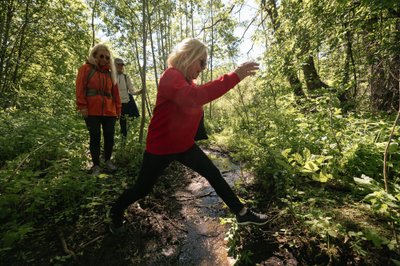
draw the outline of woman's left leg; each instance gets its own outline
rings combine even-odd
[[[111,159],[114,143],[115,125],[116,121],[116,117],[102,117],[102,125],[104,141],[104,157],[105,161],[107,161]]]
[[[186,166],[190,168],[198,173],[207,179],[210,184],[214,189],[218,195],[227,205],[233,213],[237,215],[245,207],[240,201],[224,178],[222,176],[219,170],[212,162],[202,150],[195,143],[189,150],[179,155],[177,160]]]

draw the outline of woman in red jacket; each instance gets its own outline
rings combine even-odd
[[[92,158],[93,165],[92,170],[92,174],[97,175],[101,173],[100,162],[100,154],[101,126],[103,130],[104,144],[104,153],[105,165],[109,171],[113,171],[117,169],[110,160],[112,154],[114,143],[114,133],[116,118],[120,116],[121,112],[121,105],[116,76],[116,71],[109,48],[105,45],[99,44],[92,48],[87,62],[79,69],[76,81],[76,100],[77,108],[84,118],[90,135],[90,151]]]
[[[166,167],[173,161],[178,161],[205,177],[218,194],[236,216],[238,224],[256,224],[261,225],[267,223],[267,216],[255,213],[245,207],[239,200],[214,164],[196,144],[194,138],[203,113],[203,105],[222,96],[247,76],[253,75],[258,68],[258,63],[249,62],[240,66],[233,72],[226,74],[215,80],[197,87],[193,82],[205,68],[207,64],[207,49],[205,45],[196,39],[186,39],[179,44],[174,52],[169,56],[168,61],[169,68],[163,73],[160,79],[155,109],[148,130],[147,141],[140,173],[134,186],[125,190],[112,207],[110,213],[112,221],[110,225],[110,231],[114,234],[118,234],[124,231],[123,220],[123,214],[129,205],[150,193],[158,178]]]

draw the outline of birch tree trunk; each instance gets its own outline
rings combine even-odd
[[[94,21],[96,14],[97,0],[93,0],[92,15],[91,20],[92,36],[92,47],[96,46],[95,45],[95,26]]]
[[[141,99],[142,99],[141,105],[141,109],[142,113],[140,127],[139,138],[139,142],[143,144],[144,134],[144,130],[146,119],[146,94],[147,92],[146,83],[147,55],[146,57],[147,37],[147,30],[146,26],[147,22],[147,16],[146,12],[147,0],[143,0],[142,3],[142,30],[143,56],[142,61],[143,59],[143,65],[141,73],[142,89]],[[138,64],[140,64],[139,61]]]

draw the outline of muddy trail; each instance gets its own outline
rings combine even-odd
[[[78,261],[82,265],[198,265],[216,265],[227,266],[236,264],[236,260],[228,255],[228,243],[226,239],[228,231],[231,227],[230,223],[221,223],[221,219],[233,219],[232,215],[205,179],[194,172],[177,164],[173,164],[162,178],[166,180],[157,184],[152,194],[137,203],[130,206],[127,213],[128,233],[122,237],[114,237],[105,230],[100,239],[94,243],[87,246]],[[204,150],[218,167],[226,180],[233,187],[236,181],[244,184],[253,182],[251,175],[244,173],[240,167],[232,162],[229,157],[220,152],[213,150]],[[263,254],[263,260],[267,260],[272,255],[269,250],[277,247],[272,242],[265,244],[251,243],[253,249],[258,250]],[[176,176],[177,171],[182,173],[181,178]],[[251,235],[251,225],[247,232]],[[267,265],[281,265],[273,263]],[[264,234],[269,234],[267,229]]]
[[[237,226],[232,215],[221,200],[203,177],[177,163],[173,163],[161,178],[150,195],[130,206],[126,213],[127,231],[121,238],[109,234],[106,213],[112,200],[102,201],[105,197],[97,194],[98,203],[86,209],[82,207],[80,210],[89,212],[81,214],[77,223],[64,221],[57,226],[44,222],[41,230],[34,232],[3,260],[0,259],[0,265],[89,265],[104,266],[142,265],[146,266],[173,265],[198,265],[202,266],[249,265],[291,266],[300,265],[389,265],[391,253],[384,250],[377,253],[371,246],[372,253],[365,259],[354,253],[350,242],[332,239],[334,246],[330,247],[326,245],[306,229],[285,204],[273,198],[273,192],[268,192],[264,185],[256,183],[253,175],[245,171],[229,157],[226,153],[210,149],[204,149],[240,198],[244,200],[248,206],[271,217],[271,221],[263,226]],[[355,222],[372,224],[373,220],[359,213],[350,203],[334,206],[340,213],[339,218],[356,220],[351,222],[356,226]],[[102,186],[101,192],[115,194],[114,190],[117,178],[134,175],[124,171],[108,179],[101,179],[97,184]],[[335,190],[334,193],[317,195],[323,199],[336,200],[340,202],[346,195]],[[321,187],[317,186],[315,191],[321,192]],[[120,179],[122,184],[127,179]],[[352,212],[357,215],[348,216]]]

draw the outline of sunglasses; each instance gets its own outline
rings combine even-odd
[[[104,59],[108,60],[106,61],[110,60],[110,57],[109,56],[101,55],[100,54],[99,58]]]
[[[205,69],[207,64],[207,60],[203,59],[200,59],[200,65],[202,69]]]

